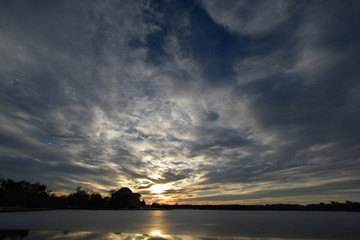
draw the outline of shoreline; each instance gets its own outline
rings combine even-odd
[[[64,210],[64,211],[68,210],[91,211],[125,211],[123,210],[130,211],[153,211],[158,210],[156,211],[185,210],[195,210],[204,211],[208,210],[215,211],[251,211],[255,212],[259,211],[274,212],[311,212],[360,212],[359,210],[342,210],[320,209],[225,209],[201,208],[153,208],[133,209],[129,208],[129,209],[125,208],[121,209],[111,209],[105,208],[107,209],[97,208],[13,208],[9,209],[0,209],[0,213],[19,212],[28,212],[49,211]]]

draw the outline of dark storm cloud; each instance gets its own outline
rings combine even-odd
[[[219,1],[162,1],[78,1],[74,3],[38,1],[34,2],[10,1],[0,3],[0,152],[1,176],[42,181],[54,190],[69,191],[77,184],[103,191],[120,185],[140,189],[148,195],[157,184],[171,186],[163,194],[178,196],[184,193],[203,196],[200,200],[215,200],[221,196],[208,196],[223,190],[230,193],[224,199],[264,198],[268,195],[276,198],[316,194],[315,188],[327,196],[342,187],[350,192],[346,196],[356,196],[353,184],[343,181],[345,177],[354,178],[359,165],[360,99],[359,71],[357,65],[360,60],[359,3],[352,1],[341,2],[315,1]],[[289,191],[277,189],[287,182]],[[319,186],[310,186],[312,182],[322,182]],[[251,189],[257,192],[240,194]]]

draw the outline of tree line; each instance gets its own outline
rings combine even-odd
[[[126,188],[122,188],[118,190],[112,190],[109,196],[104,197],[99,193],[84,189],[80,187],[76,188],[76,191],[68,195],[58,196],[54,193],[50,191],[46,191],[47,187],[40,183],[31,183],[25,180],[19,181],[15,181],[11,179],[0,179],[0,206],[4,209],[8,208],[13,209],[45,208],[56,209],[64,209],[68,208],[75,209],[108,209],[131,208],[138,208],[145,205],[145,201],[140,199],[140,194],[132,193],[130,189]]]
[[[360,203],[356,202],[348,201],[348,200],[343,203],[332,201],[329,203],[323,203],[302,205],[298,204],[276,204],[254,205],[242,205],[238,204],[216,205],[203,205],[181,204],[176,204],[172,205],[155,203],[152,204],[152,207],[159,209],[185,209],[208,210],[259,210],[294,211],[345,211],[360,212]]]

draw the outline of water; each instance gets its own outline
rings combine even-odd
[[[231,211],[209,210],[118,210],[55,210],[51,211],[25,212],[6,212],[0,213],[0,239],[62,239],[66,240],[75,239],[241,239],[245,240],[268,239],[359,239],[360,233],[360,213],[354,212],[307,212],[285,211]]]

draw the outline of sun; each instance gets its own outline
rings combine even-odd
[[[160,231],[158,230],[154,230],[149,234],[154,236],[158,236],[162,235]]]
[[[153,193],[157,194],[161,194],[162,193],[166,190],[170,189],[170,186],[169,186],[165,184],[158,184],[151,186],[150,189]]]

